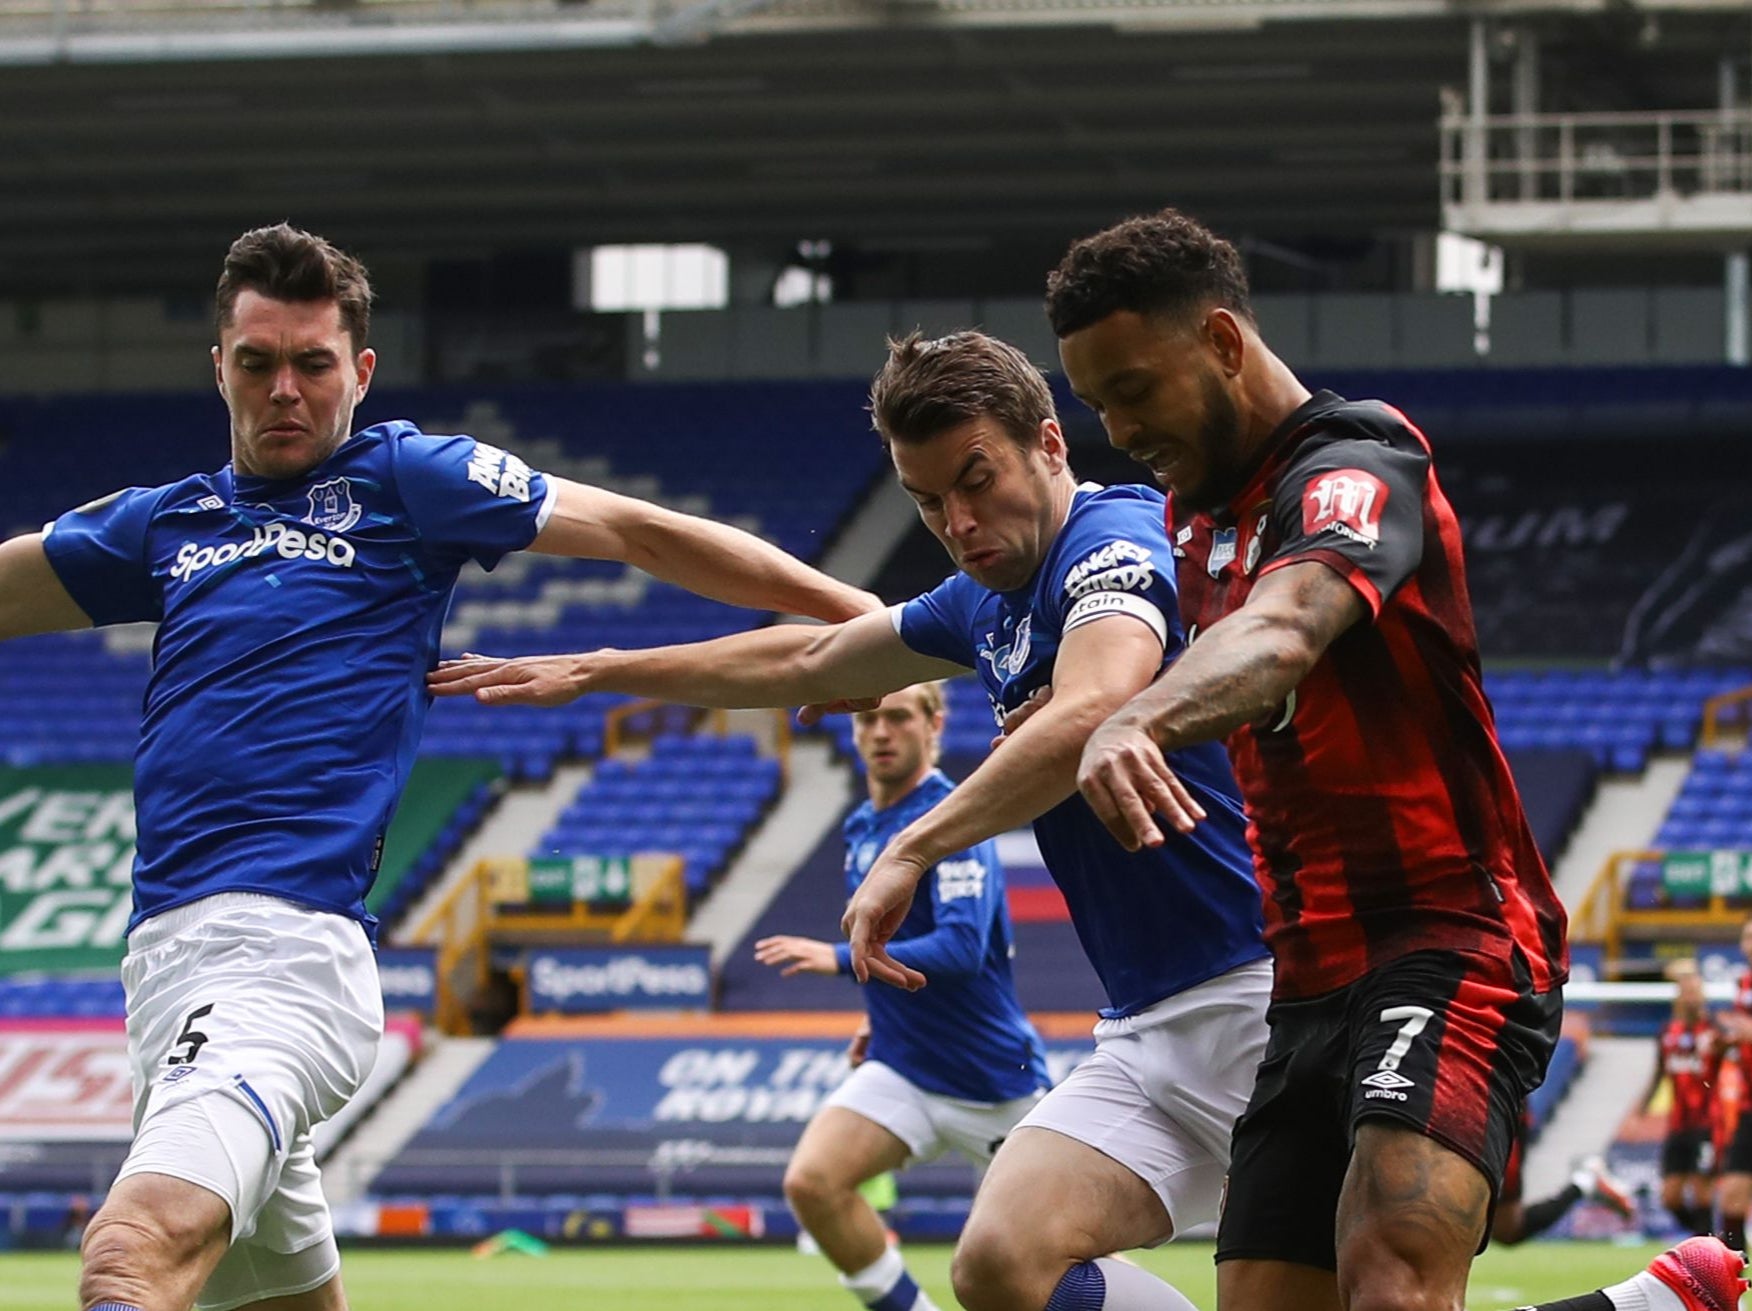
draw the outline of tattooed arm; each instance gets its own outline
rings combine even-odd
[[[1154,816],[1161,814],[1172,828],[1189,832],[1197,818],[1183,811],[1165,754],[1196,743],[1224,738],[1236,729],[1275,714],[1329,646],[1344,631],[1369,614],[1369,606],[1349,582],[1326,564],[1309,561],[1278,568],[1261,579],[1241,608],[1206,630],[1157,681],[1132,698],[1091,737],[1081,756],[1078,785],[1091,806],[1127,851],[1161,844],[1165,837]]]

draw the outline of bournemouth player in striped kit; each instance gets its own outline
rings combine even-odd
[[[1048,309],[1072,389],[1099,414],[1113,445],[1148,466],[1170,493],[1168,516],[1189,650],[1090,737],[1078,776],[1083,795],[1127,849],[1156,845],[1199,820],[1179,799],[1170,754],[1198,742],[1226,741],[1251,821],[1249,832],[1276,969],[1269,1042],[1250,1104],[1236,1127],[1228,1194],[1218,1236],[1219,1300],[1224,1309],[1461,1307],[1471,1259],[1485,1238],[1523,1099],[1542,1079],[1557,1037],[1566,967],[1565,919],[1523,813],[1484,694],[1456,519],[1437,481],[1426,437],[1392,406],[1309,391],[1260,338],[1235,247],[1173,210],[1123,223],[1074,244],[1049,281]],[[1713,1239],[1692,1239],[1625,1285],[1556,1304],[1571,1311],[1717,1310],[1738,1303],[1742,1260]]]

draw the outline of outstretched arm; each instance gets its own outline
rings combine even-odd
[[[1176,797],[1164,754],[1195,743],[1221,739],[1243,725],[1290,713],[1286,700],[1336,638],[1369,613],[1369,607],[1352,585],[1326,564],[1310,561],[1285,566],[1264,576],[1241,608],[1212,626],[1155,682],[1130,700],[1090,738],[1083,754],[1077,782],[1092,808],[1127,850],[1160,845],[1165,838],[1151,815],[1161,813],[1173,827],[1185,830],[1189,818]]]
[[[513,658],[472,657],[443,663],[427,680],[436,696],[472,694],[486,704],[560,705],[590,692],[610,691],[714,708],[774,707],[881,696],[915,683],[965,672],[962,666],[915,652],[902,641],[885,610],[830,626],[781,625],[694,644],[626,651],[607,649],[582,654]]]
[[[902,923],[918,882],[930,868],[950,854],[1026,824],[1076,793],[1077,764],[1087,737],[1132,694],[1145,687],[1161,665],[1163,645],[1151,627],[1123,614],[1086,623],[1066,635],[1056,656],[1051,696],[946,798],[907,827],[885,847],[851,901],[841,926],[850,940],[851,966],[862,981],[872,976],[899,986],[917,987],[923,973],[886,952],[886,936]],[[1192,815],[1203,818],[1196,802],[1181,789],[1183,804]]]
[[[730,526],[672,510],[641,500],[558,478],[550,478],[556,496],[548,520],[529,548],[540,553],[621,561],[701,595],[743,607],[802,615],[837,623],[881,608],[874,595],[825,575],[752,534]]]
[[[92,627],[90,619],[71,597],[48,561],[40,532],[0,542],[0,640],[42,633]]]

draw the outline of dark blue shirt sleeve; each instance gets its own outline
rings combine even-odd
[[[1004,890],[989,843],[978,848],[961,852],[940,861],[927,875],[933,901],[934,927],[930,933],[889,945],[889,953],[895,960],[930,977],[934,973],[942,977],[972,976],[982,968],[991,926]]]
[[[441,553],[465,556],[491,570],[507,553],[527,548],[545,524],[552,505],[550,482],[513,454],[466,436],[432,436],[410,431],[394,438],[395,477],[398,491],[414,525],[428,546]]]
[[[972,630],[972,615],[984,593],[976,582],[957,572],[931,591],[895,607],[892,611],[897,632],[908,647],[918,653],[954,662],[972,668],[978,666]]]
[[[65,513],[45,528],[44,548],[49,562],[71,597],[96,626],[162,619],[162,591],[151,570],[147,543],[149,526],[163,489],[131,488]]]
[[[1171,655],[1181,646],[1174,567],[1160,500],[1116,497],[1091,504],[1071,519],[1053,553],[1054,584],[1043,599],[1044,620],[1062,636],[1085,623],[1122,613],[1147,625]]]

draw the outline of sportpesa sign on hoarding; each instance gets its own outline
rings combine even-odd
[[[608,949],[557,949],[532,952],[525,963],[525,981],[529,1010],[534,1013],[584,1013],[631,1008],[702,1008],[710,1005],[711,973],[707,947],[685,946]]]

